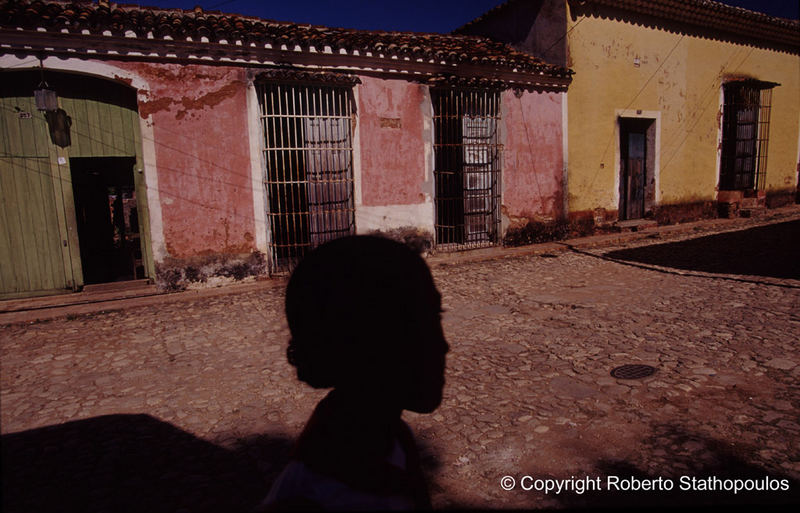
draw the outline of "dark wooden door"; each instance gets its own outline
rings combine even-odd
[[[638,219],[644,216],[645,187],[647,178],[646,159],[647,134],[646,129],[622,123],[621,128],[621,195],[620,216],[625,219]]]

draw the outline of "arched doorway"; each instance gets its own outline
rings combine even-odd
[[[18,297],[81,289],[84,284],[111,282],[152,277],[153,267],[149,239],[149,225],[135,89],[117,82],[90,76],[44,70],[44,81],[58,96],[58,110],[38,111],[33,94],[42,80],[42,70],[5,72],[0,89],[0,163],[2,167],[0,221],[5,238],[0,244],[0,258],[5,264],[0,274],[0,297]]]

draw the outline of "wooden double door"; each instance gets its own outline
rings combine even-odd
[[[149,226],[136,94],[132,88],[105,79],[45,70],[44,76],[50,88],[58,93],[58,111],[38,111],[33,93],[42,80],[42,70],[8,71],[0,82],[0,264],[0,299],[80,290],[83,285],[154,276],[149,240]]]

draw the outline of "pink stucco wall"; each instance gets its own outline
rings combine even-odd
[[[246,253],[255,250],[255,228],[249,140],[245,69],[193,65],[187,66],[121,62],[116,64],[142,77],[150,86],[149,96],[139,101],[139,114],[152,123],[164,241],[168,255],[179,258],[224,253]],[[425,192],[433,193],[433,185],[425,181],[425,144],[432,136],[425,128],[423,114],[429,108],[425,86],[405,81],[361,77],[358,95],[362,203],[366,206],[419,205],[426,201]],[[519,98],[509,91],[502,94],[504,124],[503,211],[510,216],[542,215],[556,217],[562,215],[563,202],[562,107],[560,93],[525,93]]]
[[[398,80],[390,81],[361,76],[362,83],[359,87],[359,110],[362,183],[362,201],[364,205],[384,205],[417,204],[424,202],[423,183],[425,179],[422,107],[425,100],[424,89],[421,85]]]
[[[557,218],[563,214],[563,182],[562,97],[560,93],[536,93],[526,92],[519,98],[511,91],[504,91],[502,98],[506,129],[503,168],[503,210],[513,216],[524,216],[537,215]]]
[[[254,250],[254,213],[249,151],[245,73],[244,69],[191,65],[186,66],[138,63],[118,63],[120,67],[127,68],[143,77],[151,86],[149,98],[138,104],[141,117],[149,116],[152,123],[165,244],[169,256],[181,258],[216,253],[245,253]]]

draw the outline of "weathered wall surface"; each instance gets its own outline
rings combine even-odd
[[[120,67],[142,76],[151,85],[147,99],[139,101],[139,114],[152,124],[165,245],[169,257],[182,259],[215,254],[232,254],[249,253],[254,250],[254,221],[247,120],[245,69],[191,65],[187,66],[138,63],[116,63]]]
[[[264,266],[262,260],[245,261],[243,255],[255,252],[254,186],[251,149],[248,134],[248,107],[245,68],[113,62],[114,66],[147,85],[139,88],[138,109],[152,152],[145,152],[144,166],[155,178],[146,184],[157,191],[158,231],[153,238],[163,250],[156,253],[157,278],[171,286],[203,279],[208,275],[238,276]],[[434,185],[432,175],[432,126],[430,98],[427,86],[405,81],[361,77],[362,83],[356,87],[358,139],[354,154],[357,187],[356,224],[359,232],[410,227],[432,237],[434,221]],[[503,118],[501,129],[504,147],[502,167],[503,211],[507,216],[556,218],[563,215],[562,94],[525,92],[519,97],[507,90],[502,96]],[[130,78],[108,77],[128,83]]]
[[[563,216],[563,186],[562,97],[561,93],[537,93],[525,92],[519,97],[511,91],[505,91],[501,97],[504,120],[504,146],[502,175],[503,189],[503,213],[510,217],[539,217],[555,219]]]
[[[798,133],[800,126],[800,56],[655,28],[639,20],[630,21],[582,13],[568,17],[569,65],[576,73],[569,90],[569,209],[571,213],[601,208],[614,211],[619,207],[618,179],[619,165],[617,116],[622,109],[634,113],[638,110],[654,112],[660,116],[656,199],[662,208],[672,205],[697,205],[715,201],[719,169],[718,150],[721,104],[721,85],[728,76],[744,76],[782,84],[774,89],[770,127],[766,186],[768,195],[793,189],[797,185]]]
[[[357,211],[357,226],[360,232],[378,229],[388,229],[405,226],[432,229],[433,221],[433,187],[430,172],[426,167],[426,126],[424,112],[431,110],[425,86],[401,80],[384,80],[368,77],[361,77],[362,84],[358,85],[358,107],[360,150],[360,177],[361,203]]]

